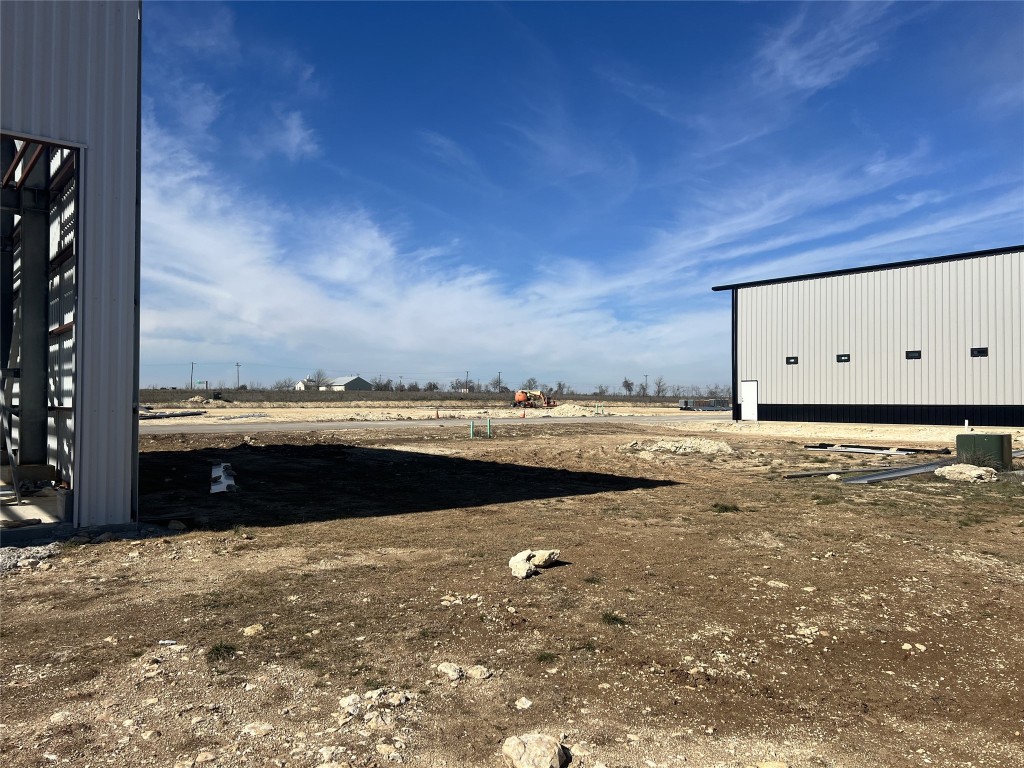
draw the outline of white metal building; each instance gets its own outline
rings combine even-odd
[[[4,447],[22,471],[38,477],[49,472],[73,490],[73,523],[77,526],[128,524],[137,518],[137,403],[138,381],[141,3],[119,1],[65,2],[5,0],[0,4],[0,172],[3,176],[0,222],[0,364],[2,370]]]
[[[947,424],[1024,426],[1024,245],[1005,248],[775,279],[718,286],[712,290],[732,293],[732,363],[735,419],[751,420]]]
[[[319,387],[320,390],[340,391],[371,391],[373,388],[372,384],[359,376],[348,376],[333,379],[325,385]]]

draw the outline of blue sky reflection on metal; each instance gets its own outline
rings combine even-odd
[[[243,382],[301,378],[314,369],[409,381],[481,379],[565,381],[583,392],[650,374],[677,385],[729,381],[729,300],[710,291],[713,285],[983,249],[1024,241],[1024,4],[442,3],[265,3],[146,3],[144,21],[142,384],[186,385],[192,360],[201,379],[233,384],[239,361]]]

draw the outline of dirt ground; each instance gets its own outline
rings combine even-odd
[[[54,558],[1,575],[0,764],[7,766],[386,766],[500,766],[503,739],[528,732],[551,733],[570,747],[574,766],[748,766],[777,761],[788,766],[1024,766],[1024,487],[1018,474],[987,485],[956,484],[927,474],[876,485],[848,485],[824,478],[784,480],[789,471],[921,463],[922,458],[813,454],[802,444],[834,436],[795,425],[629,424],[607,419],[500,424],[492,439],[469,440],[466,428],[435,425],[317,432],[144,435],[140,463],[142,537],[66,546]],[[560,562],[524,582],[512,578],[507,560],[525,548],[560,549]],[[888,429],[888,438],[941,448],[957,430]],[[210,465],[225,460],[236,469],[239,492],[209,495]],[[485,666],[491,676],[451,681],[436,668],[443,663]],[[882,436],[875,428],[836,427],[834,438]],[[699,452],[645,451],[659,440]],[[174,518],[189,528],[177,534],[163,526]]]

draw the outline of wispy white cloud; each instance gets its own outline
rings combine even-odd
[[[853,71],[871,61],[880,49],[879,40],[885,30],[883,22],[887,13],[887,3],[862,3],[830,4],[827,9],[828,18],[823,18],[824,13],[814,13],[806,6],[779,30],[772,32],[758,54],[754,79],[772,91],[816,92],[843,80]]]
[[[427,153],[450,169],[456,174],[475,187],[488,189],[492,191],[496,190],[496,186],[488,177],[481,165],[470,151],[451,138],[433,131],[419,131],[419,137]]]
[[[246,154],[256,159],[262,159],[275,155],[283,155],[292,162],[314,157],[320,154],[320,144],[316,132],[308,126],[302,112],[298,110],[289,110],[276,107],[259,128],[246,134],[240,142]]]
[[[803,7],[783,24],[766,32],[760,46],[752,52],[749,62],[740,61],[733,69],[724,71],[704,89],[696,89],[688,82],[685,95],[677,87],[652,81],[624,66],[600,66],[598,73],[612,88],[639,106],[686,129],[680,138],[686,142],[688,156],[705,157],[720,155],[768,137],[790,124],[803,104],[818,92],[837,84],[876,59],[889,33],[901,23],[891,15],[888,2],[870,3],[823,3]]]
[[[148,44],[152,50],[170,57],[186,55],[214,62],[219,66],[236,64],[241,58],[241,45],[235,29],[235,15],[228,5],[216,2],[192,3],[188,14],[176,13],[158,3],[144,5],[144,33],[152,26],[161,30],[161,34],[149,37]]]

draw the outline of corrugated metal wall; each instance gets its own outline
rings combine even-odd
[[[1016,251],[907,267],[739,288],[737,313],[738,379],[759,381],[759,402],[784,404],[1023,405],[1024,397],[1024,253]],[[971,357],[971,347],[988,347],[988,357]],[[905,359],[909,350],[921,350],[921,360]],[[836,362],[839,354],[850,354],[850,362]],[[786,365],[786,357],[798,357],[797,365]]]
[[[990,406],[1020,406],[1024,399],[1024,254],[1017,252],[998,254],[739,289],[737,317],[738,379],[759,381],[758,401],[766,403],[983,404]],[[971,357],[971,347],[988,347],[988,357]],[[907,350],[921,350],[921,359],[906,359]],[[837,362],[839,354],[850,354],[850,362]],[[786,365],[786,357],[798,357],[797,365]]]
[[[133,519],[136,502],[133,491],[136,462],[135,380],[138,358],[136,335],[137,228],[136,223],[140,3],[136,2],[25,2],[6,0],[0,4],[0,127],[3,131],[81,147],[78,198],[77,308],[74,332],[75,361],[67,350],[52,349],[58,370],[74,370],[73,381],[51,381],[55,397],[62,397],[69,385],[74,394],[74,414],[62,413],[55,421],[52,447],[55,458],[63,446],[74,444],[75,523],[81,525],[128,523]]]

